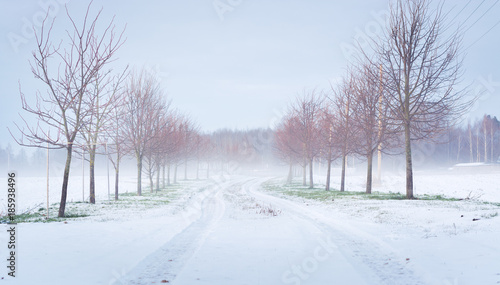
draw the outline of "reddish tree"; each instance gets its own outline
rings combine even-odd
[[[286,182],[291,185],[293,176],[293,164],[303,161],[301,155],[303,150],[302,145],[298,139],[297,139],[295,131],[297,130],[299,124],[297,118],[290,115],[285,116],[277,127],[274,134],[274,148],[275,152],[279,158],[289,164],[289,170]]]
[[[320,151],[319,131],[320,131],[318,123],[322,108],[323,98],[314,91],[307,93],[302,97],[297,98],[295,103],[291,107],[294,116],[296,117],[297,121],[295,133],[297,138],[302,145],[303,167],[303,185],[306,185],[305,179],[306,173],[306,165],[309,164],[309,188],[314,188],[313,173],[313,161]]]

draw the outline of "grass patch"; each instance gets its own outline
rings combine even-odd
[[[482,217],[486,219],[490,219],[498,216],[499,215],[498,212],[493,213],[483,214]]]
[[[145,210],[163,206],[169,204],[173,200],[180,196],[183,190],[192,185],[192,183],[183,183],[168,186],[156,191],[151,192],[149,188],[143,188],[142,195],[138,196],[136,192],[120,193],[118,201],[114,201],[114,194],[111,193],[110,200],[100,200],[95,204],[91,204],[87,202],[78,201],[66,203],[65,217],[59,219],[57,216],[59,208],[59,203],[52,204],[49,208],[50,218],[46,219],[47,208],[43,207],[37,207],[24,213],[15,216],[15,223],[61,222],[80,219],[93,216],[99,216],[106,215],[109,211],[114,212],[137,210]],[[6,224],[10,221],[8,216],[0,216],[0,223]]]
[[[341,192],[334,189],[326,192],[324,188],[310,188],[297,184],[283,185],[276,181],[271,180],[262,184],[263,188],[268,191],[301,198],[322,201],[333,201],[336,199],[345,199],[376,200],[406,200],[406,195],[400,193],[388,192],[390,193],[378,192],[372,192],[370,195],[364,192],[352,191],[345,191]],[[451,202],[464,200],[459,198],[446,197],[442,195],[416,195],[415,200],[436,201],[449,201]]]
[[[44,222],[42,223],[51,222],[61,222],[70,220],[74,220],[80,218],[87,217],[90,215],[86,213],[70,212],[66,212],[65,217],[61,218],[57,217],[58,209],[50,207],[51,213],[55,216],[48,219],[46,219],[45,211],[28,212],[14,216],[14,221],[10,221],[8,216],[4,216],[0,217],[0,223],[5,224],[10,222],[21,223],[33,223]]]

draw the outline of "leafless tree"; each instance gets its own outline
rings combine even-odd
[[[115,195],[114,199],[117,200],[119,199],[119,186],[120,168],[120,164],[122,159],[127,153],[126,141],[125,132],[125,117],[127,116],[125,104],[120,104],[111,110],[110,119],[105,129],[106,137],[110,140],[107,151],[108,158],[112,164],[115,171]],[[121,96],[125,95],[124,89],[120,89],[123,94]]]
[[[126,90],[126,97],[125,101],[127,114],[124,121],[126,127],[125,131],[125,135],[127,139],[128,146],[135,155],[137,163],[137,194],[142,196],[142,181],[143,159],[150,143],[155,137],[155,127],[158,123],[154,118],[159,117],[165,107],[164,103],[161,99],[161,92],[160,87],[154,76],[144,70],[140,72],[134,72],[130,77]]]
[[[196,150],[195,138],[199,131],[198,128],[190,117],[186,116],[185,115],[184,119],[179,126],[181,134],[182,157],[184,166],[184,180],[188,179],[187,173],[188,167],[188,161],[193,158]]]
[[[274,135],[274,150],[276,155],[282,160],[289,164],[289,170],[287,178],[287,184],[291,184],[293,179],[293,165],[302,161],[303,161],[303,154],[302,156],[303,149],[302,145],[296,136],[296,132],[299,123],[297,118],[291,114],[287,114],[276,128]]]
[[[322,109],[323,97],[318,95],[315,90],[308,93],[305,93],[303,97],[298,97],[295,102],[291,107],[294,116],[296,116],[298,124],[297,125],[296,136],[302,145],[302,149],[304,176],[305,177],[305,168],[308,163],[309,167],[309,187],[314,188],[313,173],[313,161],[320,151],[319,131],[320,131],[318,124]],[[304,178],[303,183],[305,187],[305,180]]]
[[[167,166],[167,185],[171,185],[171,182],[177,183],[177,167],[180,162],[181,161],[184,149],[183,144],[184,138],[184,134],[182,130],[182,126],[185,119],[183,115],[177,111],[172,111],[169,116],[169,126],[168,135],[164,136],[163,142],[164,154],[162,163]],[[171,179],[172,166],[174,168],[173,179]]]
[[[382,86],[383,78],[379,76],[375,76],[379,67],[365,63],[358,66],[353,85],[355,89],[352,105],[353,113],[352,122],[352,126],[355,130],[355,139],[351,141],[353,151],[367,160],[366,194],[371,194],[372,190],[372,174],[373,158],[374,152],[378,150],[389,149],[394,147],[396,129],[391,129],[386,122],[388,115],[388,105],[384,95]]]
[[[107,149],[107,143],[106,132],[107,128],[112,128],[114,109],[121,107],[123,104],[123,94],[121,91],[122,84],[126,77],[127,71],[126,69],[121,73],[114,76],[111,75],[111,70],[104,72],[99,72],[95,74],[95,79],[92,83],[88,91],[84,95],[82,104],[86,113],[82,122],[82,129],[80,133],[84,141],[84,148],[89,154],[89,185],[90,189],[89,202],[95,205],[95,159],[97,152],[98,146],[103,146]]]
[[[157,137],[158,135],[157,155],[155,156],[157,171],[157,183],[156,189],[159,190],[159,184],[160,170],[162,170],[162,175],[163,179],[162,184],[164,188],[166,186],[165,179],[166,178],[165,171],[169,159],[174,147],[175,133],[174,135],[176,122],[175,113],[169,110],[160,118],[160,119]],[[167,184],[170,185],[170,182]]]
[[[90,14],[91,3],[89,4],[81,23],[77,23],[66,8],[66,15],[71,23],[71,27],[66,33],[68,38],[54,44],[52,33],[55,20],[47,24],[48,14],[39,30],[35,31],[35,36],[37,47],[33,52],[33,60],[31,64],[31,69],[36,79],[40,80],[48,89],[44,93],[39,91],[36,95],[36,105],[30,105],[21,91],[23,110],[35,116],[38,121],[37,126],[32,126],[23,118],[25,128],[18,127],[23,136],[17,141],[22,145],[44,147],[47,143],[53,148],[65,148],[67,152],[63,178],[61,198],[58,216],[64,217],[72,154],[75,140],[82,127],[83,117],[85,113],[83,99],[91,84],[96,80],[96,76],[111,60],[113,56],[123,43],[122,36],[123,32],[117,33],[112,19],[101,32],[97,28],[101,11],[93,18]]]
[[[154,184],[153,180],[155,175],[159,176],[160,158],[162,155],[162,127],[164,127],[163,123],[165,120],[166,114],[164,114],[163,110],[159,110],[157,116],[150,118],[152,131],[151,135],[152,137],[147,141],[144,154],[144,158],[146,163],[145,167],[145,171],[149,179],[150,191],[152,194],[154,191]],[[159,190],[159,184],[158,186],[157,190]]]
[[[210,143],[210,139],[207,135],[196,132],[193,140],[194,146],[194,155],[196,159],[196,179],[199,180],[200,178],[199,171],[200,173],[200,163],[202,163],[202,160],[205,159],[207,160],[207,164],[208,166],[209,155]],[[208,169],[207,167],[207,171],[209,171]]]
[[[326,192],[330,190],[331,170],[332,163],[337,159],[342,156],[342,148],[340,147],[339,140],[341,136],[335,132],[339,129],[339,120],[334,111],[333,105],[331,101],[326,101],[324,105],[321,113],[320,120],[319,124],[321,129],[320,134],[321,145],[323,150],[323,157],[327,163],[327,171],[325,188]]]
[[[413,141],[433,138],[435,134],[445,129],[448,123],[453,123],[468,110],[471,102],[465,101],[465,89],[457,90],[457,84],[461,76],[462,59],[459,49],[462,37],[458,29],[453,33],[445,21],[441,3],[434,11],[430,6],[430,2],[425,0],[396,0],[390,6],[389,24],[382,38],[373,40],[375,58],[369,50],[364,52],[368,61],[374,58],[380,59],[384,75],[387,79],[384,83],[384,89],[391,98],[389,102],[391,124],[400,126],[405,138],[406,172],[406,198],[413,199],[413,173],[411,145]]]
[[[332,86],[332,94],[328,96],[330,106],[332,114],[336,119],[337,123],[334,125],[334,132],[337,138],[336,143],[338,144],[337,148],[340,149],[342,159],[341,166],[341,177],[340,190],[341,192],[345,191],[345,183],[346,163],[347,157],[352,151],[352,143],[356,129],[352,127],[353,125],[352,119],[353,115],[353,109],[352,105],[355,98],[354,75],[349,71],[342,79],[338,86]]]

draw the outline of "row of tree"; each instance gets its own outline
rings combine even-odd
[[[342,158],[341,191],[344,191],[345,169],[346,155],[353,154],[366,158],[368,167],[367,174],[366,192],[371,194],[372,182],[372,160],[375,151],[390,153],[404,153],[406,160],[406,195],[409,200],[413,198],[412,142],[434,139],[458,122],[462,115],[466,113],[474,101],[466,98],[466,90],[458,87],[461,71],[462,58],[459,52],[461,36],[458,30],[452,34],[445,21],[441,6],[433,9],[428,1],[398,0],[390,4],[390,13],[385,32],[381,37],[372,39],[370,50],[360,50],[357,63],[352,63],[342,80],[332,87],[330,92],[321,94],[313,90],[305,93],[292,104],[276,131],[276,147],[278,155],[290,164],[289,182],[293,164],[298,163],[303,167],[303,184],[306,185],[306,166],[309,165],[309,187],[313,187],[313,169],[312,165],[314,158],[321,157],[328,162],[326,190],[329,186],[331,162],[338,158]]]
[[[72,158],[74,152],[84,152],[89,162],[90,171],[89,202],[95,204],[95,163],[97,154],[106,154],[115,168],[115,199],[118,199],[120,162],[124,155],[133,155],[137,160],[137,194],[142,195],[142,173],[144,168],[149,178],[151,192],[154,188],[153,179],[156,175],[156,189],[159,188],[160,170],[163,170],[163,181],[165,185],[165,167],[168,171],[167,179],[170,184],[170,168],[174,167],[174,182],[177,178],[177,168],[182,163],[186,164],[185,177],[187,173],[187,161],[193,157],[201,157],[208,138],[200,134],[196,125],[191,119],[172,108],[154,74],[145,70],[129,72],[128,67],[117,73],[111,66],[117,51],[123,44],[123,32],[117,32],[112,19],[103,30],[98,30],[100,11],[95,18],[90,18],[90,4],[82,21],[79,25],[65,8],[67,17],[72,26],[72,31],[67,33],[68,38],[60,42],[53,39],[52,32],[54,22],[47,23],[48,16],[44,21],[40,30],[35,31],[37,48],[33,53],[31,68],[34,76],[44,84],[47,89],[36,93],[35,100],[28,98],[21,91],[22,109],[37,119],[36,126],[23,118],[23,125],[16,125],[21,134],[19,138],[15,137],[20,145],[33,147],[66,150],[66,159],[63,176],[62,191],[58,217],[64,216]]]

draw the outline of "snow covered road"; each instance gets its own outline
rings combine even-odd
[[[500,281],[500,246],[496,240],[500,230],[500,218],[496,218],[497,206],[468,201],[453,203],[438,201],[390,201],[364,200],[318,201],[285,196],[263,189],[262,185],[269,177],[226,176],[203,181],[192,181],[173,192],[169,202],[148,208],[145,203],[114,209],[112,204],[83,205],[95,209],[102,209],[101,214],[63,223],[34,223],[18,224],[19,268],[18,277],[4,280],[9,284],[162,284],[232,284],[433,284],[438,285],[495,284]],[[476,214],[483,215],[479,223],[471,221]]]
[[[419,280],[405,262],[404,258],[395,254],[392,248],[375,237],[353,227],[339,223],[297,203],[260,193],[258,189],[263,179],[247,179],[228,182],[205,197],[201,204],[201,217],[147,258],[127,275],[125,284],[149,284],[165,280],[173,284],[333,284],[415,284],[426,284]]]

